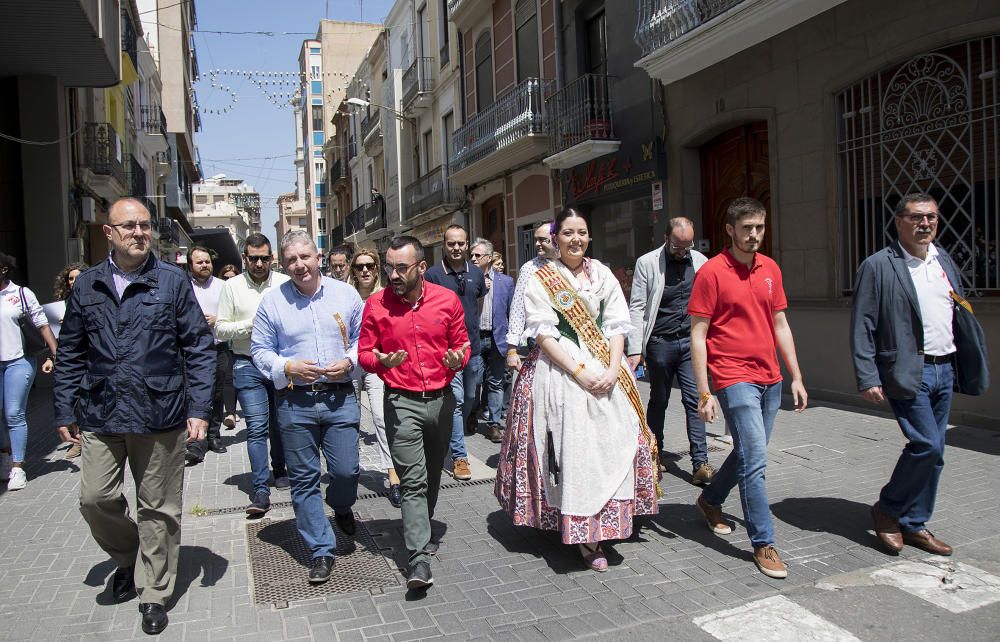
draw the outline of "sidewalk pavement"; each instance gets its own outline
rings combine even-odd
[[[467,439],[478,481],[463,484],[445,476],[434,527],[445,535],[432,567],[436,584],[423,597],[406,591],[398,569],[405,560],[398,512],[380,494],[385,488],[368,411],[363,410],[361,485],[355,511],[363,524],[357,552],[339,559],[334,579],[350,590],[349,563],[367,553],[382,567],[376,575],[389,578],[376,588],[255,605],[255,596],[268,582],[304,586],[306,569],[289,561],[278,580],[259,571],[261,547],[294,548],[290,542],[259,541],[292,515],[287,491],[274,491],[267,523],[247,521],[243,513],[250,481],[243,422],[222,435],[230,450],[186,471],[183,540],[176,594],[164,640],[283,639],[349,640],[484,639],[557,640],[592,636],[604,639],[677,638],[686,639],[995,639],[1000,623],[1000,477],[997,473],[1000,432],[959,427],[949,430],[945,469],[931,530],[957,548],[953,558],[936,558],[907,547],[898,558],[882,554],[870,529],[869,507],[891,471],[904,440],[891,417],[817,403],[802,414],[780,411],[769,451],[768,488],[775,520],[777,546],[789,567],[788,580],[771,580],[755,570],[735,491],[724,509],[738,527],[730,537],[710,534],[693,503],[700,490],[691,484],[679,395],[675,390],[668,413],[666,451],[673,452],[658,516],[645,521],[634,537],[607,547],[612,568],[602,575],[583,569],[577,550],[561,545],[553,534],[514,527],[493,498],[489,471],[496,469],[499,447],[479,435]],[[103,593],[114,566],[94,542],[78,510],[78,461],[66,461],[53,429],[50,391],[36,389],[29,400],[28,487],[12,493],[0,485],[0,640],[142,639],[136,601],[109,606]],[[712,464],[721,465],[729,446],[710,437]]]

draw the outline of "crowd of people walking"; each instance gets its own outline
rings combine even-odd
[[[227,452],[220,431],[236,425],[236,400],[243,413],[252,483],[246,514],[257,518],[271,510],[271,489],[289,489],[297,528],[313,559],[302,581],[324,583],[336,572],[337,536],[354,537],[359,462],[360,394],[366,392],[391,505],[399,507],[408,559],[407,588],[421,592],[433,584],[432,560],[441,543],[431,528],[443,471],[466,481],[473,476],[465,441],[483,420],[487,439],[502,444],[493,493],[514,524],[555,532],[596,573],[609,569],[603,543],[630,537],[643,515],[656,515],[663,484],[665,413],[675,379],[684,409],[693,483],[704,488],[695,503],[713,534],[733,532],[721,506],[737,487],[757,569],[775,579],[788,575],[776,546],[766,488],[767,447],[781,402],[783,360],[795,411],[805,411],[809,398],[797,359],[780,266],[759,252],[766,230],[763,204],[745,197],[730,204],[724,226],[732,244],[710,259],[694,249],[695,223],[684,217],[671,219],[662,246],[638,259],[628,300],[610,267],[590,256],[591,232],[585,214],[569,208],[534,229],[536,256],[521,267],[514,282],[492,244],[455,224],[443,231],[444,260],[429,266],[418,238],[395,236],[385,254],[338,245],[324,258],[308,233],[289,232],[276,248],[260,233],[246,238],[242,266],[216,266],[210,248],[191,247],[185,271],[151,256],[151,217],[140,201],[125,197],[112,204],[104,230],[112,252],[94,267],[74,263],[60,273],[51,310],[11,278],[17,262],[0,253],[0,385],[4,427],[0,451],[8,490],[25,489],[26,401],[40,352],[43,372],[54,372],[55,423],[71,457],[81,457],[80,508],[94,538],[117,566],[107,589],[118,603],[139,595],[143,631],[154,635],[167,627],[165,604],[173,592],[180,548],[184,467]],[[944,249],[933,244],[941,214],[929,194],[903,196],[894,215],[899,240],[867,260],[859,270],[851,337],[859,391],[871,402],[889,401],[908,443],[872,511],[875,532],[888,553],[909,545],[947,556],[953,549],[927,531],[937,490],[952,390],[981,395],[988,386],[983,335],[962,294],[959,271]],[[705,425],[722,417],[732,434],[733,449],[717,469],[709,460]],[[138,507],[131,513],[121,488],[126,464],[134,477]],[[643,405],[634,372],[642,365],[648,374],[651,398]],[[271,269],[276,249],[282,272]]]

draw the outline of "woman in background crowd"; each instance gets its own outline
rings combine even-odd
[[[65,306],[77,277],[80,273],[89,267],[84,263],[76,262],[66,266],[60,271],[55,280],[53,292],[55,301],[49,309],[54,310],[56,318],[49,317],[50,324],[56,324],[52,327],[61,326],[65,311]],[[75,459],[81,455],[81,443],[71,444],[65,455],[65,459]],[[53,333],[58,342],[58,332]]]
[[[386,435],[383,408],[384,383],[375,373],[364,373],[362,377],[354,380],[356,392],[359,397],[362,388],[367,392],[381,457],[382,469],[387,471],[389,486],[388,499],[394,507],[399,508],[401,501],[400,481],[392,462]],[[381,282],[381,268],[378,254],[368,249],[361,249],[351,258],[349,282],[355,286],[363,302],[384,288]]]
[[[238,275],[238,269],[235,265],[231,264],[226,264],[219,270],[218,277],[224,280],[227,280]]]
[[[27,433],[26,410],[28,397],[36,372],[36,357],[32,354],[26,354],[20,319],[25,316],[41,335],[50,354],[44,359],[42,371],[49,374],[53,369],[57,347],[56,340],[48,325],[48,321],[35,295],[30,289],[19,286],[11,280],[11,274],[16,267],[16,259],[0,252],[0,404],[2,408],[2,422],[7,429],[0,432],[4,445],[0,450],[0,479],[7,477],[9,490],[20,490],[26,486],[26,475],[23,468],[27,444]]]

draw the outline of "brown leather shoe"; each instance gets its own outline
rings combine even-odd
[[[488,427],[486,436],[489,441],[495,443],[502,443],[503,439],[503,431],[499,424],[492,424]]]
[[[903,537],[899,527],[898,520],[886,514],[882,511],[878,501],[871,508],[875,534],[888,552],[895,554],[902,550],[904,544]]]
[[[902,533],[902,540],[905,544],[916,547],[933,554],[944,556],[950,556],[953,552],[953,548],[949,545],[936,538],[927,528],[916,532]]]
[[[467,481],[472,479],[471,469],[468,462],[466,459],[456,459],[453,463],[453,475],[456,480]]]
[[[706,462],[699,465],[692,475],[692,484],[700,486],[703,486],[711,481],[714,475],[714,470],[712,466]]]
[[[713,533],[723,535],[732,533],[732,527],[723,520],[721,506],[714,506],[709,504],[704,500],[702,495],[699,495],[696,504],[699,510],[704,517],[708,526]]]
[[[766,576],[777,579],[783,579],[787,577],[787,567],[782,561],[777,551],[773,545],[767,545],[755,549],[753,557],[755,563],[760,571]]]

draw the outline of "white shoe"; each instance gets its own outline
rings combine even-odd
[[[5,480],[9,478],[13,465],[12,455],[7,453],[0,453],[0,480]]]
[[[8,487],[9,491],[24,489],[26,485],[26,475],[23,468],[12,468],[9,476]]]

